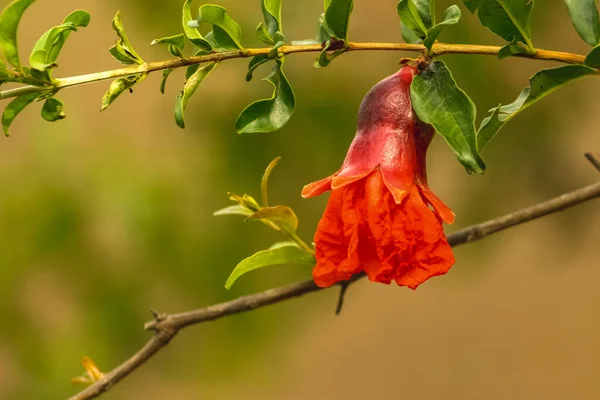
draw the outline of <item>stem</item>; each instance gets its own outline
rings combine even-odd
[[[264,223],[267,226],[276,231],[281,233],[286,236],[291,240],[295,242],[299,247],[308,252],[314,255],[314,249],[307,245],[297,234],[298,233],[288,231],[287,229],[279,224],[269,220],[261,219],[260,221]]]
[[[57,79],[55,86],[24,86],[0,92],[0,100],[11,98],[30,93],[39,93],[92,83],[110,79],[162,70],[172,68],[177,68],[212,61],[219,61],[236,58],[245,58],[268,54],[271,48],[254,48],[234,51],[219,52],[201,56],[146,63],[139,65],[131,66],[118,69],[83,75]],[[492,46],[434,43],[431,52],[432,56],[448,54],[466,54],[497,55],[501,47]],[[362,43],[348,42],[347,51],[362,51],[366,50],[391,51],[401,51],[422,52],[426,50],[424,46],[419,44],[393,43]],[[519,54],[514,57],[560,62],[570,64],[582,64],[586,56],[576,54],[545,50],[537,50],[536,54]],[[312,44],[308,45],[285,45],[279,48],[279,53],[285,55],[294,53],[315,52],[321,52],[323,47],[319,44]]]
[[[287,235],[304,250],[312,254],[315,254],[314,249],[313,249],[304,242],[295,232],[291,233],[286,232]]]

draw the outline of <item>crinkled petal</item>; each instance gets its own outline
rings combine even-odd
[[[369,280],[382,283],[389,284],[394,278],[394,274],[395,266],[390,258],[394,251],[394,240],[389,222],[390,218],[390,210],[385,197],[390,195],[383,181],[380,171],[376,171],[366,179],[365,186],[365,196],[363,205],[365,212],[369,241],[374,247],[374,259],[364,266],[364,271],[367,275]]]
[[[434,276],[445,274],[454,263],[454,256],[444,234],[442,225],[432,210],[430,210],[414,185],[409,194],[399,206],[390,192],[384,189],[379,174],[375,173],[368,177],[366,188],[366,195],[365,204],[368,208],[366,214],[372,242],[375,244],[379,265],[365,270],[371,280],[384,283],[388,283],[394,279],[399,286],[407,286],[413,289],[428,279]]]
[[[442,223],[428,206],[415,186],[403,204],[396,208],[393,213],[392,226],[395,233],[396,246],[405,249],[408,253],[407,258],[402,260],[398,259],[398,265],[395,278],[397,284],[414,289],[429,278],[447,273],[455,261],[453,253],[444,233]],[[398,243],[398,239],[402,236],[399,232],[404,232],[405,243]]]
[[[321,287],[328,287],[342,280],[349,280],[352,275],[361,271],[360,252],[358,248],[360,244],[365,242],[359,235],[363,222],[362,210],[360,206],[363,195],[362,185],[349,185],[339,189],[333,190],[322,218],[318,226],[314,239],[316,246],[316,254],[317,264],[313,270],[313,277],[316,284]]]

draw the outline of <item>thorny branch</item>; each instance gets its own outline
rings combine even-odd
[[[178,332],[188,326],[218,319],[280,302],[312,292],[324,290],[316,286],[312,280],[309,280],[271,289],[251,295],[240,297],[234,300],[191,311],[175,314],[161,314],[153,312],[155,319],[145,324],[145,329],[154,333],[147,343],[133,356],[79,393],[73,396],[68,400],[86,400],[95,398],[107,391],[142,365],[156,353],[167,345]],[[462,229],[449,235],[448,240],[452,247],[482,239],[492,234],[545,216],[580,204],[592,199],[600,197],[600,181],[593,184],[510,214]],[[590,154],[586,152],[586,157],[600,172],[600,162]],[[364,274],[354,276],[351,280],[339,285],[343,288],[364,277]]]
[[[218,52],[206,55],[163,61],[153,62],[107,71],[65,78],[57,79],[54,86],[23,86],[8,90],[0,91],[0,100],[19,96],[25,94],[59,90],[64,88],[102,81],[106,80],[173,68],[177,68],[199,63],[214,61],[220,61],[237,58],[244,58],[268,54],[272,48],[255,48],[234,51]],[[501,47],[495,46],[452,44],[437,43],[432,46],[431,57],[446,54],[468,54],[497,55]],[[403,51],[422,52],[426,50],[424,46],[419,44],[393,43],[362,43],[350,42],[346,51],[372,50],[387,51]],[[535,54],[517,54],[516,57],[561,62],[571,64],[580,64],[584,62],[585,56],[576,54],[538,49]],[[279,55],[285,55],[294,53],[313,52],[320,52],[324,48],[319,43],[309,45],[286,45],[279,48]]]

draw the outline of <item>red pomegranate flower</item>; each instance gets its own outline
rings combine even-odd
[[[399,286],[407,286],[413,289],[431,277],[445,274],[454,263],[455,259],[443,231],[442,222],[453,223],[454,213],[428,188],[426,176],[426,152],[434,134],[433,128],[419,120],[412,110],[410,99],[410,84],[417,70],[414,66],[403,66],[399,72],[376,84],[364,97],[359,111],[357,132],[340,170],[331,176],[305,186],[301,195],[307,199],[332,189],[330,198],[315,235],[317,265],[313,271],[314,282],[321,287],[327,287],[364,271],[370,280],[388,284],[394,279]]]

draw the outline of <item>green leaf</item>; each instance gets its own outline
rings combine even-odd
[[[29,58],[30,66],[39,71],[45,71],[56,66],[55,62],[70,33],[77,30],[78,27],[86,27],[90,21],[90,14],[83,10],[76,10],[66,17],[62,25],[56,26],[45,33],[35,44]]]
[[[248,272],[261,268],[274,265],[291,264],[304,264],[313,265],[316,263],[314,255],[293,245],[288,245],[269,249],[258,252],[252,256],[245,259],[238,264],[232,272],[225,284],[225,288],[229,290],[237,279]]]
[[[598,9],[595,0],[565,0],[572,23],[580,37],[588,44],[592,46],[595,46],[600,43],[600,25]]]
[[[472,13],[477,11],[481,23],[491,31],[509,42],[522,42],[530,53],[534,53],[535,50],[531,41],[530,20],[530,15],[534,4],[534,0],[462,0]]]
[[[536,73],[530,80],[530,87],[525,88],[514,102],[503,106],[501,105],[489,111],[493,114],[483,119],[478,132],[478,143],[479,149],[483,149],[491,140],[503,126],[519,113],[566,83],[579,78],[597,73],[595,69],[580,65],[568,65],[560,67],[542,70]]]
[[[193,65],[189,65],[186,69],[185,77],[187,81],[196,71],[197,71],[200,66],[200,64],[191,64]]]
[[[414,32],[409,28],[402,23],[401,26],[401,30],[402,36],[406,43],[413,44],[419,44],[423,42],[423,39],[421,38]]]
[[[284,55],[282,53],[280,56],[279,50],[281,47],[285,45],[285,39],[281,33],[280,32],[276,32],[274,40],[275,42],[270,50],[268,54],[268,57],[272,59],[276,58],[281,57]]]
[[[595,47],[594,47],[586,57],[584,61],[584,65],[594,68],[600,68],[600,45]]]
[[[78,27],[87,27],[91,19],[90,15],[87,11],[83,10],[76,10],[71,13],[64,19],[63,23],[72,23]]]
[[[252,211],[252,213],[253,213],[257,211],[261,208],[257,201],[251,196],[246,194],[242,196],[236,195],[237,194],[228,193],[229,199],[238,203],[239,205],[244,207]]]
[[[527,49],[523,43],[514,41],[511,42],[501,48],[498,53],[498,58],[501,59],[514,55],[518,54],[522,54],[529,53],[529,49]]]
[[[276,63],[270,75],[265,80],[274,86],[274,91],[272,97],[256,101],[243,110],[236,121],[236,129],[238,133],[248,133],[271,132],[275,131],[283,127],[290,120],[295,108],[295,98],[293,90],[282,69],[284,60],[276,59]]]
[[[271,35],[270,35],[266,26],[261,22],[257,27],[256,30],[256,34],[258,39],[262,42],[269,45],[273,45],[275,42]]]
[[[161,94],[164,94],[165,92],[165,88],[167,80],[169,76],[175,69],[176,68],[167,68],[162,71],[162,73],[160,85],[160,90]]]
[[[452,5],[444,12],[443,17],[443,21],[429,29],[428,28],[427,34],[423,42],[429,51],[444,27],[451,25],[458,23],[461,17],[461,12],[457,5]]]
[[[17,40],[17,29],[21,18],[25,11],[35,0],[16,0],[6,6],[0,15],[0,50],[8,63],[20,71],[21,67],[18,51]]]
[[[325,45],[323,49],[320,53],[313,65],[316,68],[327,67],[331,62],[334,59],[346,51],[345,45],[343,41],[341,43],[345,46],[331,52],[330,53],[330,49],[340,42],[336,42],[334,38],[330,40],[326,41]]]
[[[234,205],[224,208],[213,213],[214,216],[231,215],[240,215],[248,217],[249,216],[253,214],[253,211],[249,209],[248,208],[238,204],[239,205]]]
[[[76,27],[86,27],[89,25],[91,18],[90,14],[84,10],[76,10],[71,13],[64,19],[63,24],[72,24]],[[71,31],[65,31],[56,44],[51,47],[48,53],[49,60],[52,62],[56,61],[61,50],[68,36],[70,35]]]
[[[411,85],[411,99],[413,108],[422,121],[433,126],[438,133],[443,137],[455,153],[462,164],[470,171],[481,173],[485,170],[485,165],[479,154],[475,130],[475,120],[476,110],[474,104],[464,91],[457,86],[450,72],[443,61],[434,61],[423,71],[419,75],[415,76]]]
[[[332,33],[328,28],[325,19],[325,13],[321,13],[319,20],[319,24],[316,39],[314,40],[315,44],[321,44],[331,39]],[[306,43],[309,44],[311,43]]]
[[[425,26],[428,29],[435,25],[434,20],[435,13],[434,0],[412,0],[416,7],[418,11],[419,15]]]
[[[353,0],[324,0],[324,4],[325,10],[323,27],[328,34],[328,35],[344,41],[347,43],[348,39],[348,31],[350,15],[353,9]]]
[[[480,0],[463,0],[464,5],[468,8],[471,13],[475,13],[479,4]]]
[[[151,42],[151,45],[160,44],[164,44],[168,45],[168,49],[171,54],[177,57],[184,58],[182,53],[184,49],[185,45],[185,34],[179,34],[171,36],[156,39]]]
[[[0,57],[0,85],[10,80],[10,76],[6,68],[6,66]]]
[[[190,26],[190,22],[196,21],[192,18],[191,11],[191,0],[186,0],[184,3],[182,17],[182,24],[185,34],[190,41],[196,46],[205,51],[209,53],[213,51],[213,47],[199,32],[197,28]]]
[[[102,99],[101,106],[101,111],[103,111],[116,100],[117,97],[121,95],[124,91],[128,90],[132,93],[132,87],[139,83],[147,77],[147,73],[137,75],[133,75],[116,79],[111,84],[108,91],[104,95]]]
[[[183,50],[185,46],[185,38],[184,34],[177,34],[179,35],[175,35],[158,39],[153,40],[150,45],[161,44],[166,44],[171,45],[177,48],[182,51],[184,51]]]
[[[397,6],[397,11],[401,19],[403,25],[415,33],[415,35],[421,38],[425,38],[427,34],[427,27],[424,22],[419,11],[419,9],[413,0],[400,0]]]
[[[213,48],[218,48],[219,46],[219,45],[216,41],[215,36],[214,38],[214,33],[213,31],[209,31],[204,38]],[[205,52],[201,54],[210,54],[206,52]]]
[[[268,207],[268,182],[272,171],[276,166],[281,159],[281,157],[278,157],[271,161],[271,162],[266,168],[261,180],[261,190],[263,205],[264,207]]]
[[[296,242],[292,241],[280,241],[282,242],[277,242],[273,244],[268,248],[269,250],[278,249],[284,247],[293,246],[299,248],[300,248],[298,244]]]
[[[257,28],[257,35],[262,42],[271,45],[275,43],[275,37],[278,32],[281,34],[282,30],[281,19],[281,0],[261,0],[261,6],[265,22],[264,26],[261,22]]]
[[[203,81],[218,64],[215,62],[211,62],[199,67],[186,81],[184,87],[177,97],[175,109],[175,118],[178,126],[183,129],[185,128],[184,115],[188,102],[191,97],[196,91],[199,86]]]
[[[185,77],[187,81],[197,70],[200,66],[200,65],[201,64],[197,63],[196,64],[192,64],[187,67],[186,70]],[[194,57],[203,55],[210,54],[210,52],[207,52],[201,49],[202,48],[197,48],[193,55]],[[208,42],[212,42],[212,33],[211,31],[206,37]],[[214,45],[215,47],[219,47],[218,46],[215,42]]]
[[[123,64],[143,64],[144,62],[140,56],[136,53],[128,39],[124,29],[119,10],[113,19],[112,24],[113,29],[118,37],[117,42],[109,51],[113,57]]]
[[[277,205],[272,207],[262,207],[257,211],[248,217],[247,220],[264,220],[271,221],[282,227],[287,233],[293,233],[296,231],[298,224],[298,219],[292,208],[282,205]]]
[[[213,27],[213,33],[214,39],[220,48],[235,50],[236,49],[243,49],[243,46],[241,45],[242,33],[241,29],[237,22],[230,17],[225,8],[217,5],[208,4],[200,6],[197,24],[190,23],[190,27],[198,26],[202,23],[210,23]]]
[[[19,96],[12,100],[6,107],[2,115],[1,121],[3,130],[6,136],[9,136],[8,130],[13,121],[20,112],[26,107],[38,98],[39,94],[37,93],[31,93]]]
[[[41,115],[43,119],[50,122],[54,122],[58,120],[62,119],[66,117],[65,113],[63,111],[64,103],[58,99],[53,97],[48,97],[45,101],[41,111]]]
[[[113,57],[114,58],[121,63],[126,64],[136,64],[136,61],[135,61],[126,53],[122,47],[118,46],[115,45],[109,49],[109,52]]]
[[[248,82],[252,79],[254,71],[260,66],[271,60],[268,55],[259,55],[252,57],[252,58],[249,63],[248,70],[246,77],[246,81]]]

